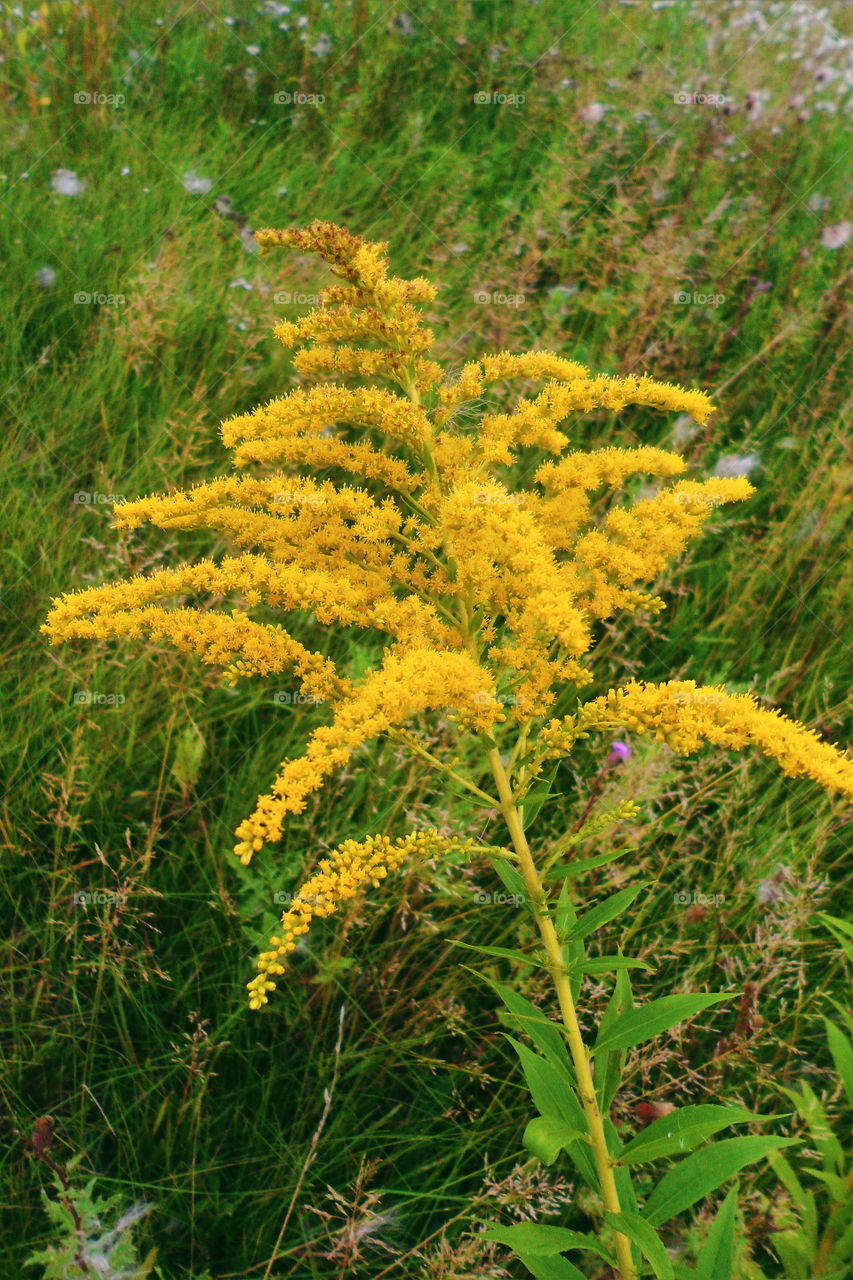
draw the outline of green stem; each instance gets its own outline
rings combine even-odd
[[[599,1108],[588,1054],[582,1037],[560,942],[552,920],[546,909],[543,887],[529,848],[507,775],[496,748],[488,751],[488,759],[500,799],[500,807],[518,857],[518,865],[524,879],[542,941],[546,951],[577,1080],[578,1091],[586,1119],[589,1138],[598,1174],[605,1211],[620,1214],[620,1203],[601,1113]],[[615,1231],[614,1238],[621,1280],[636,1280],[637,1274],[628,1237]]]

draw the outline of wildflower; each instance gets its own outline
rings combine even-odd
[[[66,196],[76,196],[82,194],[86,187],[86,182],[78,177],[75,172],[64,168],[60,168],[52,172],[51,181],[51,187],[56,193]]]
[[[848,243],[851,233],[851,221],[843,220],[838,223],[824,227],[821,236],[821,243],[823,247],[832,250],[837,250]]]
[[[199,176],[193,171],[189,171],[182,177],[182,183],[186,190],[192,194],[197,195],[203,195],[208,193],[211,189],[213,185],[213,180]]]
[[[612,742],[608,756],[608,760],[610,764],[618,764],[627,762],[632,757],[632,752],[630,746],[624,742],[617,740]]]
[[[581,451],[571,445],[579,413],[642,406],[705,423],[714,407],[705,393],[637,376],[598,375],[556,352],[489,353],[449,378],[432,355],[433,337],[420,309],[437,297],[429,281],[392,277],[385,244],[370,243],[326,221],[303,228],[255,234],[263,252],[285,246],[320,255],[335,277],[312,312],[275,328],[303,381],[297,388],[222,424],[235,470],[196,487],[119,503],[115,520],[121,528],[208,529],[227,539],[234,553],[64,595],[56,600],[44,628],[51,641],[129,637],[166,641],[223,671],[227,683],[291,671],[295,701],[317,704],[326,720],[310,733],[303,754],[282,761],[275,779],[237,829],[236,855],[245,863],[282,836],[289,818],[364,746],[385,734],[417,751],[416,727],[424,717],[443,717],[447,725],[447,758],[429,757],[454,774],[456,741],[478,735],[494,756],[498,741],[521,733],[538,761],[570,751],[577,740],[596,730],[652,734],[685,754],[706,743],[728,749],[753,744],[791,776],[805,776],[829,789],[853,795],[853,764],[807,729],[745,696],[680,681],[654,685],[634,681],[588,701],[565,720],[547,720],[561,688],[576,696],[595,678],[590,655],[600,619],[665,607],[654,588],[664,570],[722,505],[748,499],[754,454],[706,480],[689,478],[680,454],[651,446]],[[448,848],[430,839],[374,837],[344,844],[305,884],[263,957],[249,991],[254,1008],[264,1004],[288,954],[312,921],[394,870],[408,856]],[[303,646],[283,625],[288,615],[307,612],[320,627],[379,633],[383,649],[367,672]],[[657,489],[631,498],[624,489],[638,476],[654,477]],[[629,758],[628,744],[617,739],[610,748],[611,764]],[[525,394],[505,399],[519,381]]]

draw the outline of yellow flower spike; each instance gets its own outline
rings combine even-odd
[[[327,917],[338,911],[345,902],[353,900],[368,886],[376,887],[410,857],[424,859],[444,856],[453,851],[473,851],[476,846],[440,836],[435,830],[413,833],[392,841],[388,836],[370,836],[362,841],[347,840],[319,863],[319,868],[300,887],[282,918],[277,932],[270,940],[270,950],[261,954],[257,962],[258,974],[248,985],[251,1008],[258,1009],[268,1002],[268,993],[276,988],[272,977],[284,974],[283,960],[296,949],[300,939],[307,933],[313,920]]]
[[[630,680],[623,688],[615,689],[583,706],[576,716],[563,722],[553,721],[543,730],[542,739],[558,755],[577,738],[577,733],[596,728],[623,728],[641,734],[649,734],[669,745],[678,754],[691,754],[706,743],[736,750],[751,745],[776,762],[788,777],[807,777],[828,790],[835,790],[853,800],[853,762],[810,730],[774,709],[762,708],[753,694],[732,694],[717,686],[700,686],[690,680],[654,684]]]
[[[635,405],[685,413],[704,423],[713,406],[705,394],[640,377],[593,376],[585,367],[554,352],[495,353],[468,364],[451,380],[428,354],[433,339],[419,308],[436,298],[431,283],[391,276],[386,249],[324,221],[305,228],[257,233],[263,251],[284,246],[320,255],[337,278],[315,311],[275,328],[306,384],[226,422],[221,431],[239,471],[186,490],[132,500],[117,507],[116,523],[131,530],[148,522],[169,530],[207,529],[227,538],[236,553],[67,594],[55,601],[43,630],[52,642],[132,637],[165,641],[222,669],[227,681],[291,671],[321,709],[302,754],[288,760],[237,830],[236,852],[244,862],[282,836],[288,818],[365,744],[384,734],[413,750],[420,719],[445,721],[426,754],[437,768],[468,757],[460,748],[467,734],[483,738],[502,811],[511,823],[512,762],[504,771],[502,750],[511,762],[561,754],[598,725],[655,734],[682,752],[708,742],[729,748],[753,744],[788,772],[850,795],[852,765],[830,745],[749,697],[678,682],[657,686],[632,682],[588,703],[567,720],[544,725],[560,688],[583,689],[594,677],[594,623],[617,612],[664,607],[648,589],[722,504],[746,499],[753,490],[745,479],[686,480],[681,456],[652,446],[579,451],[570,443],[573,414]],[[321,897],[311,879],[291,907],[249,987],[253,1008],[265,1003],[289,951],[316,918],[383,877],[424,840],[348,842],[319,865]],[[310,616],[309,627],[378,634],[373,664],[349,667],[347,637],[338,645],[339,664],[303,646],[282,625],[292,613]],[[638,474],[656,478],[656,496],[625,504],[622,487]],[[538,393],[504,404],[502,383],[541,384]],[[535,450],[530,467],[514,468],[523,450]],[[481,804],[495,799],[468,779]]]

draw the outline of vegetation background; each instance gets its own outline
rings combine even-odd
[[[231,830],[321,712],[292,702],[287,684],[229,689],[182,655],[127,645],[49,652],[38,632],[52,594],[215,549],[202,535],[115,534],[108,501],[193,482],[224,467],[217,423],[293,385],[287,355],[270,336],[274,318],[301,313],[326,280],[315,260],[254,254],[250,229],[330,218],[390,245],[397,272],[428,275],[443,286],[434,317],[440,352],[452,368],[487,350],[548,347],[614,374],[639,370],[713,391],[720,408],[706,429],[637,409],[579,423],[577,443],[673,443],[705,472],[747,470],[760,491],[748,505],[725,513],[663,584],[672,604],[660,619],[605,627],[598,663],[609,679],[693,677],[755,692],[842,743],[848,723],[850,560],[843,541],[850,498],[845,107],[853,74],[850,10],[839,3],[424,0],[410,10],[370,0],[55,2],[26,11],[2,5],[2,270],[3,684],[2,903],[11,944],[2,968],[5,1112],[0,1275],[12,1277],[49,1232],[38,1198],[47,1176],[16,1137],[46,1113],[56,1118],[56,1158],[76,1156],[106,1191],[155,1206],[138,1230],[166,1277],[496,1277],[509,1275],[501,1248],[478,1241],[476,1217],[574,1222],[584,1209],[570,1182],[522,1153],[523,1087],[488,988],[468,970],[452,939],[511,945],[527,935],[514,906],[486,900],[497,887],[486,865],[439,867],[385,885],[343,923],[318,933],[266,1015],[248,1015],[243,994],[252,955],[306,862],[345,836],[460,820],[492,840],[501,830],[430,787],[388,747],[361,759],[292,826],[282,848],[245,870],[233,861]],[[843,915],[843,834],[840,804],[750,758],[710,754],[679,763],[658,743],[635,743],[632,760],[603,774],[603,795],[642,803],[628,858],[588,875],[583,892],[599,894],[627,875],[653,877],[622,943],[655,965],[642,993],[730,988],[733,1000],[635,1060],[616,1112],[629,1131],[648,1103],[728,1099],[789,1116],[776,1087],[807,1078],[834,1116],[840,1104],[818,1017],[847,987],[842,959],[813,919],[822,908]],[[743,1185],[744,1244],[773,1276],[772,1230],[784,1196],[759,1166]],[[577,820],[604,760],[599,742],[564,770],[561,801],[542,812],[547,835]],[[298,635],[363,662],[370,642],[358,634],[325,637],[307,616]],[[545,997],[538,978],[516,976],[532,999]]]

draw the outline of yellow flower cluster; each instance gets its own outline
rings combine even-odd
[[[549,710],[561,685],[586,686],[596,621],[621,610],[658,610],[664,604],[650,588],[719,506],[750,496],[746,479],[687,479],[680,455],[652,446],[571,450],[574,417],[591,409],[618,413],[630,405],[689,414],[701,424],[713,408],[705,394],[639,377],[594,376],[582,365],[551,352],[489,354],[448,378],[431,354],[433,339],[420,310],[437,296],[428,281],[390,276],[386,249],[323,221],[303,229],[257,233],[264,251],[283,245],[320,255],[337,278],[311,313],[278,326],[275,333],[293,352],[300,384],[281,397],[225,422],[221,432],[238,471],[193,488],[125,503],[115,512],[119,526],[214,530],[234,546],[235,554],[66,594],[56,600],[44,628],[51,641],[145,636],[167,641],[223,669],[228,681],[290,669],[328,714],[300,757],[284,761],[271,787],[238,829],[236,851],[243,862],[282,833],[285,820],[365,743],[427,713],[443,714],[459,732],[504,735],[516,724],[526,736]],[[702,740],[729,747],[754,742],[790,773],[805,773],[825,786],[846,790],[851,765],[807,731],[747,699],[720,694],[718,705],[689,700],[690,686],[629,686],[588,704],[578,720],[548,727],[545,745],[559,751],[599,717],[663,737],[682,750]],[[385,644],[374,669],[358,676],[288,634],[275,615],[308,614],[311,626],[377,630]],[[371,846],[325,887],[331,906],[376,852]],[[654,478],[654,495],[632,500],[630,486],[641,476]],[[511,383],[535,391],[513,399]]]
[[[700,686],[689,680],[653,684],[633,681],[585,704],[575,716],[563,721],[553,721],[543,729],[542,740],[553,757],[571,749],[578,736],[594,728],[622,728],[641,734],[647,733],[668,744],[677,754],[690,754],[706,743],[736,750],[750,744],[777,763],[788,777],[806,777],[824,787],[853,799],[853,762],[810,730],[774,709],[762,708],[752,694],[731,694],[717,686]]]
[[[319,864],[319,869],[305,881],[282,916],[280,929],[270,940],[270,949],[258,956],[258,975],[248,984],[250,1007],[257,1010],[268,1002],[269,993],[276,988],[274,978],[284,973],[283,959],[294,950],[314,919],[328,917],[337,911],[342,903],[352,900],[368,885],[377,887],[386,876],[410,856],[425,858],[441,856],[464,847],[460,842],[439,836],[436,831],[415,832],[393,841],[388,836],[370,836],[361,842],[346,840]]]

